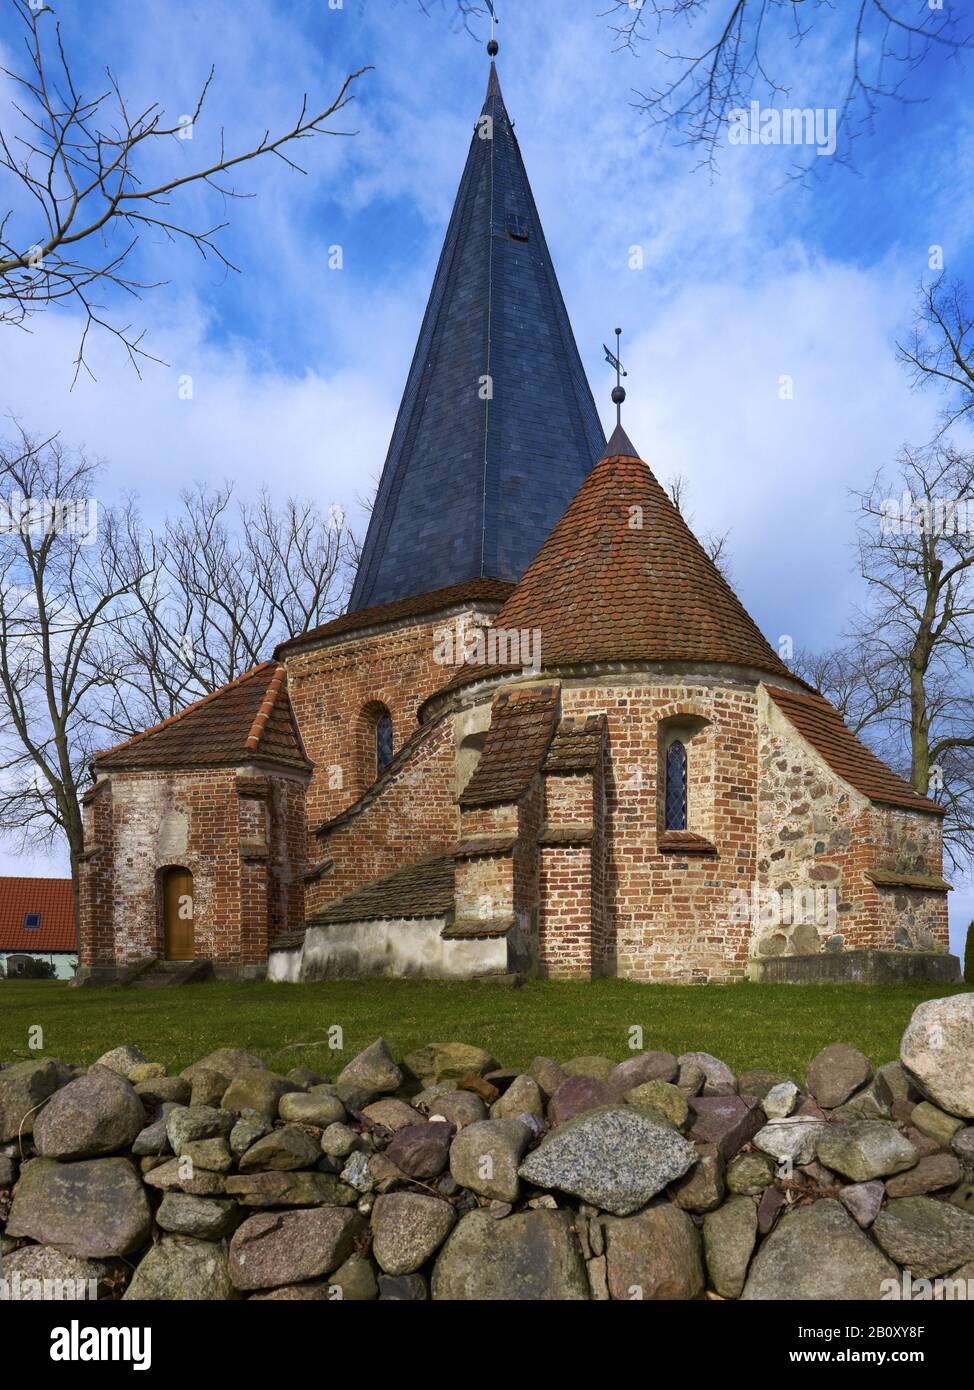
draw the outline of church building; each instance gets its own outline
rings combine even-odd
[[[85,810],[80,983],[192,978],[202,974],[292,981],[380,975],[450,978],[619,976],[651,982],[953,977],[942,866],[942,806],[917,794],[849,731],[830,702],[788,671],[619,424],[605,441],[493,63],[402,398],[347,613],[285,642],[259,666],[169,719],[95,758]]]

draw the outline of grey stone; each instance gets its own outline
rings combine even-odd
[[[706,1080],[706,1076],[702,1069],[694,1064],[683,1064],[680,1068],[676,1085],[687,1098],[698,1095],[702,1092]]]
[[[809,1089],[817,1102],[828,1109],[841,1105],[857,1091],[868,1083],[872,1076],[872,1068],[868,1059],[857,1049],[848,1044],[838,1043],[822,1049],[809,1065],[806,1078]]]
[[[413,1106],[401,1100],[391,1097],[386,1097],[370,1104],[363,1109],[362,1114],[370,1121],[394,1133],[405,1126],[417,1123],[417,1111]]]
[[[754,1144],[761,1151],[770,1155],[779,1163],[789,1163],[796,1167],[811,1162],[816,1154],[819,1137],[827,1127],[826,1122],[803,1116],[791,1116],[784,1119],[772,1121],[763,1126],[754,1136]]]
[[[199,1068],[192,1077],[190,1104],[194,1106],[206,1106],[219,1107],[223,1096],[230,1085],[230,1078],[223,1073],[209,1068]]]
[[[532,1062],[527,1072],[538,1085],[544,1097],[549,1100],[566,1078],[566,1074],[556,1061],[550,1058],[542,1056],[536,1056]]]
[[[951,1145],[955,1134],[963,1127],[962,1121],[928,1102],[924,1101],[916,1105],[911,1113],[910,1122],[921,1134],[934,1141],[938,1146],[946,1148]]]
[[[718,1209],[705,1215],[703,1221],[703,1239],[706,1263],[712,1286],[723,1298],[738,1298],[743,1290],[751,1257],[757,1236],[758,1216],[754,1202],[749,1196],[739,1195],[731,1198]]]
[[[429,1119],[447,1122],[457,1129],[486,1120],[487,1108],[482,1099],[471,1091],[452,1090],[441,1094],[429,1108]]]
[[[626,1093],[624,1098],[626,1103],[638,1109],[650,1108],[660,1113],[671,1124],[678,1129],[685,1127],[689,1116],[688,1100],[677,1086],[661,1080],[652,1080],[641,1084]]]
[[[93,1063],[93,1067],[104,1067],[127,1079],[132,1069],[146,1063],[147,1059],[139,1049],[132,1045],[120,1045],[104,1053]]]
[[[148,1185],[164,1191],[175,1190],[198,1196],[209,1196],[222,1195],[225,1190],[225,1178],[217,1171],[196,1167],[189,1158],[180,1156],[163,1162],[143,1174],[143,1181]]]
[[[606,1083],[609,1077],[616,1069],[616,1064],[609,1058],[598,1055],[585,1055],[572,1058],[562,1064],[562,1069],[567,1076],[583,1075],[593,1077]]]
[[[968,1120],[974,1117],[974,992],[925,1001],[916,1008],[901,1041],[900,1059],[907,1073],[926,1097],[948,1113]]]
[[[359,1193],[333,1174],[315,1171],[276,1171],[229,1176],[222,1190],[236,1198],[242,1205],[257,1208],[301,1208],[325,1205],[350,1205],[358,1201]]]
[[[336,1084],[338,1097],[344,1103],[354,1109],[360,1109],[378,1096],[398,1090],[403,1080],[402,1072],[392,1058],[385,1040],[380,1037],[349,1062],[338,1075]]]
[[[198,1170],[205,1170],[212,1173],[228,1173],[234,1164],[227,1140],[223,1138],[212,1138],[193,1141],[183,1144],[180,1161],[187,1160]]]
[[[105,1258],[127,1254],[139,1248],[149,1236],[151,1216],[145,1191],[133,1164],[125,1158],[116,1157],[66,1162],[39,1157],[23,1164],[6,1227],[9,1236],[26,1237],[82,1258]]]
[[[974,1126],[969,1126],[954,1133],[951,1142],[951,1149],[960,1162],[966,1178],[970,1181],[974,1180]]]
[[[291,1092],[282,1096],[279,1105],[279,1116],[282,1120],[324,1129],[330,1124],[343,1122],[347,1118],[345,1107],[337,1096],[317,1091],[311,1093]]]
[[[702,1213],[715,1209],[723,1200],[725,1192],[725,1163],[716,1145],[697,1143],[696,1147],[698,1152],[698,1161],[684,1176],[670,1185],[669,1192],[672,1199],[681,1209],[693,1212]]]
[[[534,1185],[562,1190],[622,1217],[634,1212],[675,1179],[682,1177],[697,1159],[697,1149],[676,1132],[625,1107],[608,1106],[586,1113],[552,1131],[520,1166],[520,1176]]]
[[[153,1122],[142,1129],[132,1142],[132,1153],[136,1156],[151,1156],[166,1155],[172,1152],[168,1136],[168,1116],[174,1107],[172,1103],[164,1103]]]
[[[504,1202],[516,1202],[520,1194],[518,1167],[531,1137],[529,1129],[517,1119],[484,1121],[466,1127],[453,1139],[449,1156],[451,1174],[459,1185],[482,1196]]]
[[[242,1290],[263,1289],[320,1278],[338,1268],[354,1251],[356,1242],[366,1231],[366,1224],[359,1212],[341,1207],[321,1207],[307,1210],[257,1214],[244,1221],[231,1240],[229,1255],[231,1277],[235,1287]]]
[[[487,1072],[498,1069],[499,1063],[490,1053],[481,1048],[458,1042],[430,1043],[403,1058],[403,1068],[411,1075],[425,1082],[430,1083],[457,1078],[469,1072],[482,1076]]]
[[[400,1276],[380,1275],[378,1279],[379,1301],[427,1301],[429,1297],[428,1285],[422,1275],[414,1273]]]
[[[359,1253],[352,1253],[328,1278],[328,1285],[331,1290],[338,1290],[343,1301],[372,1301],[378,1298],[378,1284],[374,1270],[369,1260]]]
[[[828,1125],[819,1135],[817,1143],[817,1157],[820,1162],[855,1182],[861,1182],[902,1172],[916,1165],[919,1155],[916,1149],[891,1123],[879,1120],[864,1120]]]
[[[893,1199],[918,1195],[954,1186],[961,1182],[962,1172],[959,1162],[952,1154],[940,1153],[921,1157],[915,1167],[887,1180],[886,1189],[888,1196]]]
[[[3,1275],[8,1287],[7,1297],[12,1301],[51,1301],[69,1297],[69,1291],[73,1290],[75,1298],[91,1299],[105,1296],[111,1291],[113,1276],[119,1277],[125,1266],[117,1261],[86,1259],[61,1251],[51,1245],[25,1245],[3,1256]]]
[[[220,1246],[209,1241],[201,1241],[178,1235],[166,1235],[139,1263],[123,1299],[147,1301],[227,1301],[238,1296],[230,1280],[227,1258]]]
[[[544,1114],[544,1097],[540,1086],[533,1077],[523,1074],[514,1078],[501,1096],[491,1107],[490,1114],[491,1119],[516,1119],[519,1115],[527,1113],[542,1118]]]
[[[39,1106],[61,1086],[69,1080],[69,1075],[63,1063],[49,1057],[37,1060],[19,1063],[0,1069],[0,1142],[6,1142],[22,1135],[28,1136],[32,1133]]]
[[[778,1085],[792,1080],[783,1074],[758,1068],[743,1071],[738,1078],[738,1093],[742,1096],[754,1096],[763,1100],[769,1091]]]
[[[784,1214],[773,1231],[765,1238],[753,1260],[742,1295],[743,1301],[818,1301],[880,1300],[885,1280],[898,1280],[898,1270],[856,1225],[839,1201],[822,1199]]]
[[[256,1112],[248,1112],[241,1115],[232,1126],[229,1136],[230,1151],[238,1158],[258,1140],[270,1132],[272,1125],[270,1121]]]
[[[892,1200],[878,1215],[873,1225],[873,1233],[881,1246],[897,1264],[910,1268],[914,1276],[928,1278],[939,1276],[974,1258],[974,1216],[952,1205],[924,1195]]]
[[[667,1202],[653,1204],[637,1215],[626,1218],[606,1218],[602,1223],[604,1232],[607,1284],[611,1297],[616,1300],[689,1300],[698,1297],[704,1289],[704,1275],[699,1234],[691,1218],[683,1211]]]
[[[346,1158],[358,1145],[360,1141],[359,1135],[347,1125],[335,1122],[327,1127],[321,1137],[321,1149],[324,1154],[339,1159]]]
[[[116,1071],[103,1067],[94,1067],[86,1074],[60,1088],[48,1101],[34,1121],[35,1146],[44,1157],[65,1159],[100,1157],[128,1147],[145,1125],[146,1118],[143,1106],[128,1080]]]
[[[284,1171],[313,1167],[321,1153],[320,1142],[297,1126],[286,1125],[274,1129],[244,1152],[239,1161],[240,1173],[277,1170]]]
[[[885,1194],[885,1186],[883,1182],[876,1180],[863,1183],[852,1184],[841,1189],[839,1199],[856,1221],[859,1226],[865,1229],[871,1226],[882,1205]]]
[[[737,1092],[738,1083],[737,1078],[729,1066],[721,1060],[705,1052],[690,1052],[679,1055],[678,1060],[680,1068],[690,1065],[698,1067],[703,1071],[705,1079],[702,1094],[706,1096],[732,1095]]]
[[[449,1203],[434,1197],[412,1192],[405,1192],[378,1196],[372,1211],[373,1255],[383,1271],[391,1276],[417,1272],[439,1248],[455,1225],[456,1213]]]
[[[876,1077],[880,1078],[890,1093],[892,1102],[912,1100],[914,1103],[921,1098],[917,1090],[900,1062],[894,1061],[884,1064],[876,1069]]]
[[[769,1156],[759,1151],[751,1151],[736,1156],[728,1166],[726,1176],[726,1186],[732,1193],[740,1195],[759,1195],[774,1182],[775,1174],[775,1164]]]
[[[181,1077],[173,1077],[162,1075],[135,1083],[134,1088],[139,1099],[148,1107],[159,1106],[165,1103],[188,1105],[191,1098],[191,1084]]]
[[[497,1221],[486,1211],[477,1210],[462,1217],[443,1247],[434,1266],[431,1284],[433,1300],[496,1301],[576,1301],[589,1299],[589,1288],[585,1265],[573,1232],[571,1214],[562,1211],[534,1210],[514,1214]]]
[[[188,1143],[214,1138],[228,1138],[234,1126],[233,1116],[224,1110],[206,1106],[178,1106],[170,1109],[167,1115],[167,1132],[170,1145],[175,1155],[180,1156]]]
[[[271,1121],[277,1117],[281,1100],[286,1094],[300,1090],[296,1083],[262,1068],[238,1072],[233,1078],[221,1101],[221,1108],[225,1111],[238,1114],[252,1109]]]
[[[240,1209],[233,1200],[198,1197],[177,1192],[166,1192],[156,1214],[156,1223],[166,1232],[207,1240],[217,1240],[229,1233],[236,1227],[240,1218]]]
[[[660,1080],[671,1083],[677,1079],[679,1068],[676,1057],[671,1053],[663,1051],[649,1051],[631,1057],[612,1067],[605,1077],[590,1069],[586,1074],[594,1076],[608,1085],[610,1100],[618,1100],[635,1087],[654,1080]],[[572,1073],[572,1064],[565,1064],[565,1070],[572,1074],[578,1074],[578,1068]]]
[[[220,1073],[232,1080],[240,1074],[255,1070],[266,1069],[264,1062],[257,1055],[235,1048],[217,1048],[182,1070],[181,1076],[192,1082],[199,1071],[209,1070]]]
[[[792,1114],[798,1100],[799,1092],[794,1082],[780,1082],[771,1088],[764,1097],[762,1107],[769,1120],[786,1118]]]

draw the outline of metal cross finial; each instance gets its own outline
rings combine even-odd
[[[626,398],[625,388],[621,384],[621,377],[629,375],[623,367],[618,354],[622,329],[618,327],[615,330],[617,352],[613,353],[607,345],[603,344],[607,362],[616,369],[616,384],[610,397],[617,408],[617,424],[621,427],[621,407]]]
[[[487,52],[491,58],[495,57],[500,49],[495,37],[495,25],[500,22],[496,17],[493,0],[485,0],[490,15],[491,25],[491,36],[487,46]]]

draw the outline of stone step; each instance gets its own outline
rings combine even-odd
[[[136,977],[128,987],[132,989],[155,988],[189,984],[213,978],[213,969],[211,961],[198,959],[189,961],[157,961]]]

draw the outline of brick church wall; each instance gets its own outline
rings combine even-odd
[[[459,827],[459,816],[454,797],[454,737],[452,721],[445,717],[427,730],[402,766],[388,775],[373,799],[351,812],[315,842],[315,861],[333,861],[333,868],[306,884],[306,914],[310,916],[338,898],[409,863],[416,862],[455,843]]]
[[[205,770],[116,772],[96,786],[85,807],[87,855],[82,867],[82,964],[126,964],[163,955],[160,869],[183,866],[193,874],[195,955],[223,965],[263,965],[271,933],[286,924],[298,925],[303,917],[302,876],[306,838],[302,778],[222,768]]]
[[[422,702],[445,682],[451,671],[436,661],[438,633],[459,623],[472,627],[489,625],[494,607],[468,606],[460,610],[436,614],[328,639],[321,645],[298,646],[283,653],[288,672],[288,689],[307,754],[316,766],[308,794],[307,820],[310,832],[355,802],[375,778],[374,721],[379,706],[388,709],[392,721],[394,750],[398,750],[418,728],[417,711]]]

